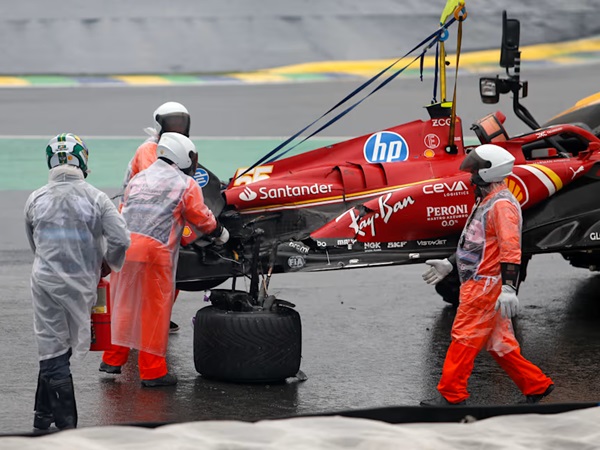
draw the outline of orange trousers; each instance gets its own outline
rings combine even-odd
[[[167,374],[168,371],[165,357],[159,356],[141,351],[138,351],[138,362],[140,377],[143,380],[149,380],[159,378]],[[111,350],[105,351],[102,358],[102,361],[107,364],[114,366],[123,366],[127,361],[129,356],[130,348],[114,345],[113,345]]]
[[[442,376],[438,385],[438,390],[450,403],[457,403],[465,400],[470,396],[467,390],[468,380],[473,369],[475,358],[482,349],[461,344],[453,340],[448,349],[442,372]],[[536,366],[521,355],[520,347],[503,356],[499,356],[496,352],[489,352],[517,386],[524,395],[542,394],[553,382]]]
[[[160,356],[142,351],[138,351],[138,364],[140,379],[145,380],[149,380],[159,378],[167,374],[168,370],[165,357]],[[107,364],[114,366],[123,366],[128,360],[130,349],[124,346],[112,345],[110,350],[105,351],[103,354],[102,361]],[[176,300],[180,290],[175,290],[174,301]]]

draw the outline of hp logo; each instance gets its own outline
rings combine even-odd
[[[408,145],[403,137],[396,133],[387,131],[383,131],[374,134],[369,137],[365,143],[364,148],[364,156],[367,161],[371,163],[393,162],[406,161],[409,155]]]
[[[206,170],[199,168],[198,167],[193,177],[201,188],[207,185],[209,180],[209,176]]]

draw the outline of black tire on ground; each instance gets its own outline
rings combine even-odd
[[[253,311],[249,312],[227,311],[219,309],[213,305],[197,310],[194,329],[194,360],[196,371],[206,378],[232,382],[251,383],[276,382],[296,375],[300,367],[301,353],[301,326],[300,315],[294,309],[278,305],[274,311]]]

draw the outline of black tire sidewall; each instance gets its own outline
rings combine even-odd
[[[194,328],[194,361],[196,369],[203,377],[225,381],[254,383],[282,381],[286,378],[295,376],[299,369],[301,356],[301,326],[300,315],[294,309],[278,305],[274,310],[245,312],[221,310],[212,305],[197,311]]]

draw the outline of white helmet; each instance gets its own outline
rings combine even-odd
[[[62,133],[52,138],[48,143],[46,149],[46,156],[48,168],[50,169],[63,164],[79,167],[83,172],[86,177],[89,172],[88,165],[89,150],[83,140],[75,134],[69,133]]]
[[[163,158],[174,164],[185,173],[189,175],[193,175],[196,169],[198,154],[194,143],[187,137],[181,134],[172,132],[166,132],[161,136],[156,150],[157,158]]]
[[[181,104],[177,102],[166,102],[160,106],[154,111],[153,116],[158,134],[161,135],[167,132],[176,132],[189,137],[190,123],[190,116],[188,110]]]
[[[484,183],[501,182],[512,173],[515,157],[502,147],[492,144],[484,144],[473,149],[466,157],[460,166],[460,170],[470,172],[479,176]]]

